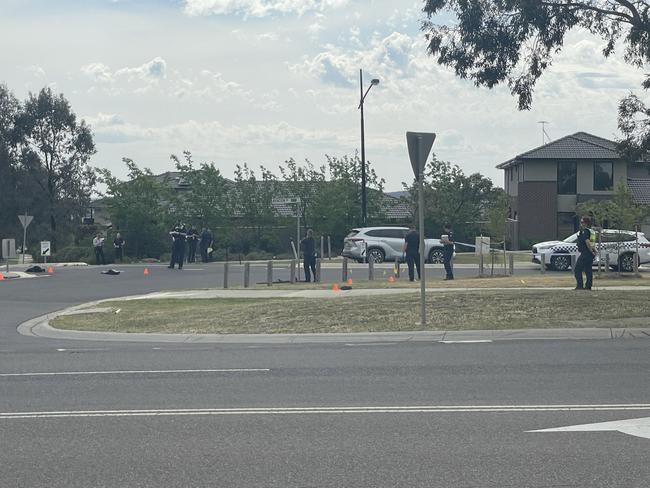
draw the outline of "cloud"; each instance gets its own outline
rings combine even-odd
[[[221,15],[229,15],[233,14],[256,17],[263,17],[275,14],[301,15],[312,11],[321,12],[333,9],[337,9],[348,4],[348,0],[185,0],[184,10],[187,15],[194,16]]]
[[[113,71],[110,67],[103,63],[99,62],[91,63],[82,67],[81,72],[90,80],[94,82],[94,86],[89,90],[92,92],[98,88],[102,88],[112,95],[118,95],[127,91],[133,91],[137,93],[142,93],[147,91],[167,77],[167,62],[159,56],[137,67],[124,67]]]

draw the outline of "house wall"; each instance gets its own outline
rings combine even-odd
[[[555,181],[548,182],[540,181],[526,181],[519,184],[518,212],[519,222],[519,234],[520,240],[542,241],[556,235],[557,229],[557,214],[558,210],[557,203],[557,186]],[[528,171],[525,176],[528,177]]]
[[[555,161],[543,160],[539,161],[527,161],[523,163],[524,169],[524,181],[528,182],[531,181],[557,181],[557,165]]]
[[[590,161],[577,161],[577,193],[581,195],[611,195],[614,191],[596,191],[593,189],[594,179],[594,161],[588,160]],[[624,161],[615,161],[613,167],[613,173],[614,189],[619,181],[626,181],[628,176],[627,165]]]

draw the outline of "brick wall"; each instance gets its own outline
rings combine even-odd
[[[536,241],[543,241],[557,238],[557,182],[530,181],[519,183],[519,192],[517,205],[519,222],[519,241],[531,240]]]

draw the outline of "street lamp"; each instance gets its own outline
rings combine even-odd
[[[358,108],[361,114],[361,175],[362,179],[361,184],[362,216],[362,225],[364,228],[367,224],[367,204],[366,181],[366,170],[365,147],[364,109],[364,101],[372,86],[379,84],[380,80],[376,78],[372,80],[365,93],[363,90],[363,78],[362,71],[360,68],[360,102]]]

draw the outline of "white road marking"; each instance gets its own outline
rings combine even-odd
[[[43,372],[21,373],[0,373],[0,377],[43,376],[67,376],[96,375],[123,375],[146,374],[163,374],[167,373],[182,374],[223,372],[227,373],[234,372],[270,372],[268,368],[232,368],[228,369],[199,369],[177,370],[140,370],[106,371],[80,371],[76,372],[72,371],[64,372]]]
[[[650,439],[650,417],[633,419],[626,420],[576,425],[556,428],[528,431],[534,433],[557,432],[593,432],[616,431],[630,435],[643,438]]]
[[[93,352],[104,351],[108,351],[111,349],[107,348],[95,348],[77,349],[73,349],[57,348],[59,349],[55,349],[59,352]]]
[[[382,342],[380,343],[346,343],[345,346],[352,347],[375,346],[379,346],[392,345],[398,344],[394,342]]]
[[[464,344],[483,343],[491,343],[494,341],[490,340],[441,340],[440,343],[447,344]]]
[[[328,414],[428,413],[490,413],[556,411],[608,411],[631,410],[650,410],[650,404],[624,404],[620,405],[550,405],[506,406],[372,406],[340,407],[266,407],[240,408],[168,409],[114,410],[45,411],[19,412],[0,413],[0,420],[15,419],[48,418],[107,417],[197,416],[232,415]]]

